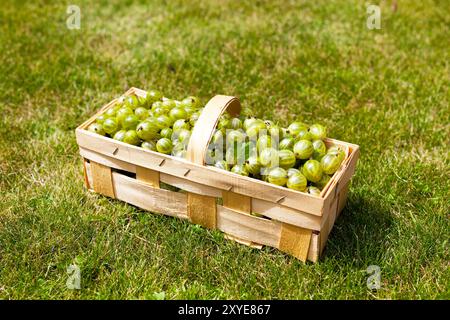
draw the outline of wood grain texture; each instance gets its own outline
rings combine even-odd
[[[112,179],[111,168],[95,162],[91,161],[90,163],[90,167],[92,178],[93,183],[92,187],[95,192],[114,198],[115,194]]]
[[[234,210],[237,211],[250,214],[252,211],[252,200],[250,197],[230,191],[222,191],[223,206]]]
[[[140,181],[144,182],[148,184],[154,188],[160,188],[160,175],[159,171],[157,171],[138,166],[136,166],[136,179]]]
[[[259,250],[263,248],[263,245],[256,243],[252,241],[245,240],[231,235],[229,234],[224,233],[224,237],[225,239],[234,241],[240,244],[242,244],[252,248],[257,249]]]
[[[281,230],[281,234],[279,243],[278,248],[282,251],[290,254],[304,262],[307,260],[310,243],[312,234],[312,230],[297,227],[292,225],[286,224],[282,224]]]
[[[126,176],[117,172],[113,172],[113,181],[116,194],[116,198],[123,201],[141,208],[150,211],[184,219],[188,219],[187,212],[187,194],[150,187],[148,184]]]
[[[230,191],[222,191],[223,206],[230,209],[235,211],[240,212],[247,214],[252,214],[252,198]],[[238,237],[229,235],[228,238],[242,244],[255,248],[261,249],[262,245],[253,241],[249,241]]]
[[[220,117],[226,109],[233,117],[239,115],[241,107],[239,101],[236,97],[220,95],[216,95],[207,103],[199,117],[198,121],[193,129],[186,153],[186,159],[194,163],[201,165],[205,165],[205,157],[209,142],[213,134]]]
[[[252,198],[252,212],[265,216],[278,221],[283,222],[297,226],[310,229],[319,231],[321,227],[321,221],[325,218],[324,216],[320,217],[279,205],[278,204],[259,199]]]
[[[193,193],[187,192],[187,199],[188,215],[191,221],[192,222],[213,230],[216,229],[217,222],[216,205],[216,198],[207,196],[200,195]]]
[[[269,220],[241,213],[219,205],[217,205],[217,228],[225,233],[237,238],[277,248],[280,235],[281,225],[278,221]]]

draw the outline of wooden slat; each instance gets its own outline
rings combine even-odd
[[[286,224],[282,224],[281,230],[281,234],[278,248],[282,251],[290,254],[302,261],[305,262],[307,258],[312,234],[312,230],[297,227],[292,225]]]
[[[320,248],[319,244],[320,240],[320,234],[318,234],[312,233],[310,245],[307,259],[312,262],[314,262],[314,263],[318,261],[320,256]]]
[[[92,188],[90,186],[89,177],[88,179],[87,165],[89,165],[87,160],[83,158],[83,172],[85,184],[86,188],[88,189]]]
[[[348,181],[344,186],[339,193],[338,198],[338,208],[337,215],[339,216],[346,204],[349,190],[350,181]]]
[[[252,212],[252,208],[251,206],[252,202],[250,197],[243,195],[230,191],[223,191],[222,194],[223,202],[223,206],[231,209],[237,211],[250,214]]]
[[[80,147],[80,154],[83,158],[88,159],[112,168],[121,170],[126,171],[132,173],[136,173],[136,165],[128,162],[117,159],[113,157],[102,154],[91,150]]]
[[[116,198],[146,210],[184,219],[188,219],[187,212],[187,198],[186,194],[151,187],[148,184],[126,176],[117,172],[112,172],[114,186],[116,193]]]
[[[252,214],[252,198],[230,191],[222,191],[223,206],[230,209],[247,214]],[[254,248],[261,249],[262,245],[258,243],[239,238],[239,237],[228,235],[228,238],[237,242]]]
[[[216,188],[201,184],[191,181],[188,179],[183,177],[183,178],[178,177],[163,173],[160,173],[160,181],[165,183],[176,187],[188,192],[194,193],[202,195],[216,198],[221,197],[222,191]]]
[[[280,222],[265,219],[237,212],[223,206],[217,205],[217,228],[225,233],[243,240],[254,242],[277,248],[279,240],[281,227]]]
[[[313,230],[319,231],[321,226],[321,222],[324,218],[324,216],[320,217],[306,213],[263,200],[252,198],[252,212],[274,219],[278,221]]]
[[[193,223],[198,224],[205,227],[209,229],[216,229],[217,222],[216,211],[216,198],[207,196],[200,195],[193,193],[187,192],[187,205],[188,215],[190,219]]]
[[[101,194],[114,198],[115,194],[112,179],[111,168],[97,163],[92,161],[90,163],[90,167],[92,178],[93,184],[92,186],[94,191]]]
[[[157,171],[138,166],[136,166],[136,179],[141,181],[147,183],[154,188],[160,188],[160,173]]]

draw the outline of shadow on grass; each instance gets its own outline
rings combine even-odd
[[[380,260],[387,249],[389,245],[387,237],[393,225],[393,217],[388,208],[378,201],[359,195],[350,194],[347,204],[337,220],[330,235],[322,258],[322,262],[330,259],[346,260],[346,261],[364,265],[371,261],[375,262]]]

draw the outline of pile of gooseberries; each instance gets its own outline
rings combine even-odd
[[[282,127],[272,121],[260,119],[251,116],[234,118],[225,113],[220,119],[207,151],[207,163],[221,169],[227,170],[241,175],[263,180],[276,185],[315,195],[319,195],[330,180],[332,175],[338,170],[345,158],[345,151],[337,145],[327,147],[324,141],[327,136],[327,128],[319,124],[308,125],[299,121],[292,122],[287,128]]]
[[[177,100],[164,98],[161,92],[154,90],[150,90],[142,97],[134,95],[120,97],[116,104],[97,117],[95,122],[88,127],[89,131],[112,138],[119,141],[144,148],[145,149],[184,158],[191,134],[191,131],[197,120],[203,107],[198,97],[190,96],[182,100]]]
[[[269,120],[259,119],[251,116],[232,117],[226,112],[220,118],[207,150],[206,164],[241,175],[250,177],[295,190],[318,196],[330,180],[332,175],[338,170],[345,158],[345,151],[337,145],[327,147],[324,141],[327,135],[326,127],[319,124],[308,125],[299,121],[295,121],[285,128]],[[102,114],[88,127],[89,131],[149,150],[184,158],[192,131],[204,107],[198,97],[190,96],[182,100],[164,98],[160,91],[150,89],[143,98],[134,95],[120,97],[117,103]]]

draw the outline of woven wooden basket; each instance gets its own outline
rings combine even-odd
[[[101,194],[121,200],[146,210],[185,219],[208,228],[221,230],[228,238],[259,249],[264,245],[274,247],[303,261],[309,260],[314,262],[318,260],[335,221],[346,203],[350,179],[354,173],[360,149],[357,145],[331,139],[324,141],[329,145],[338,145],[346,149],[346,159],[319,196],[307,194],[222,170],[205,164],[205,154],[220,115],[226,110],[232,115],[239,115],[241,105],[236,97],[217,95],[211,99],[205,107],[193,130],[187,151],[186,160],[147,150],[89,132],[85,129],[95,121],[96,117],[117,103],[117,98],[106,105],[95,115],[76,129],[76,136],[84,166],[86,188]],[[144,96],[144,91],[132,87],[124,95]],[[181,191],[173,191],[159,187],[161,182],[179,188]],[[260,216],[250,215],[257,212]]]

